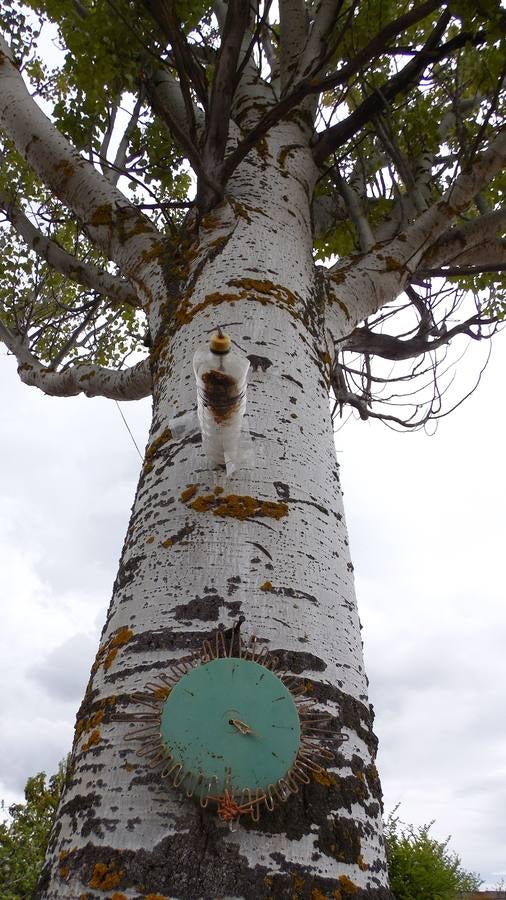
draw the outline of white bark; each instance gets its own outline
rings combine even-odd
[[[78,719],[71,782],[64,796],[38,897],[71,900],[98,887],[125,898],[154,895],[173,899],[289,897],[297,886],[299,897],[322,897],[349,886],[355,898],[390,899],[381,837],[379,784],[373,762],[375,749],[340,488],[329,412],[322,297],[312,257],[309,204],[316,171],[294,124],[283,124],[270,134],[265,152],[250,154],[230,182],[231,198],[202,223],[192,255],[224,221],[221,249],[195,268],[192,287],[168,320],[152,304],[151,316],[163,324],[156,332],[153,353],[153,421],[146,457],[99,653]],[[114,718],[134,711],[132,696],[155,674],[199,644],[215,627],[229,625],[244,615],[243,632],[267,643],[293,672],[308,682],[311,694],[332,713],[350,739],[337,754],[332,772],[270,815],[266,812],[258,824],[231,832],[166,786],[137,759],[124,738],[130,727]],[[173,425],[196,406],[193,351],[206,342],[218,321],[256,368],[248,387],[247,419],[255,453],[254,465],[227,478],[220,469],[210,470],[195,429],[173,434]],[[161,307],[165,298],[155,282],[150,286]],[[222,486],[210,504],[197,501]],[[297,147],[288,157],[280,151],[287,146]],[[251,515],[241,517],[247,504]]]
[[[506,135],[501,132],[481,157],[476,160],[472,168],[463,170],[458,176],[443,198],[424,212],[396,238],[389,242],[373,248],[370,252],[341,260],[330,269],[327,282],[328,298],[326,322],[326,329],[330,345],[339,341],[359,323],[400,294],[404,287],[418,270],[424,268],[423,261],[430,250],[447,231],[449,226],[470,204],[478,193],[502,168],[506,160]]]
[[[81,393],[88,397],[100,396],[116,400],[137,400],[150,395],[152,390],[152,381],[149,360],[144,360],[131,367],[120,370],[113,370],[97,365],[85,363],[74,364],[60,371],[42,365],[29,350],[22,336],[14,333],[0,321],[0,340],[16,358],[18,365],[18,373],[22,382],[28,386],[35,386],[50,396],[75,396]]]

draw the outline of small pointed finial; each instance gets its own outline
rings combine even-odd
[[[221,327],[217,325],[217,331],[211,335],[210,346],[211,352],[218,354],[224,354],[228,353],[231,347],[231,340],[228,334],[222,331]]]

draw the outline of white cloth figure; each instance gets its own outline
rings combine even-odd
[[[246,405],[246,395],[247,379],[250,364],[244,354],[231,350],[231,341],[229,336],[220,330],[211,336],[209,347],[197,350],[192,361],[197,383],[197,413],[201,430],[203,449],[212,465],[225,464],[228,476],[241,465],[241,432]]]

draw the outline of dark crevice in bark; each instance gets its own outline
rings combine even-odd
[[[184,900],[199,900],[225,896],[256,900],[287,900],[291,898],[306,900],[323,897],[359,900],[393,900],[392,892],[382,887],[361,888],[345,875],[335,879],[309,875],[304,867],[286,862],[280,855],[275,862],[283,866],[284,871],[271,873],[268,867],[257,865],[251,868],[233,840],[222,841],[226,830],[216,824],[207,816],[196,811],[193,826],[194,839],[190,842],[186,833],[170,835],[150,850],[117,850],[106,845],[96,846],[90,843],[76,851],[70,851],[65,858],[65,873],[77,874],[88,897],[87,887],[98,887],[97,880],[102,877],[101,891],[114,889],[118,892],[131,888],[142,891],[141,898],[150,893],[162,894]],[[49,875],[47,868],[32,899],[43,900]],[[354,839],[346,838],[346,848],[350,847]],[[373,875],[369,878],[374,883],[377,879]],[[339,827],[334,834],[339,838]],[[108,878],[110,887],[105,887]]]

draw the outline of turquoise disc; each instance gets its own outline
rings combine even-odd
[[[178,681],[164,703],[161,718],[161,735],[163,744],[175,763],[180,763],[185,771],[217,779],[216,790],[221,794],[226,786],[235,792],[245,789],[265,788],[285,776],[295,761],[300,743],[300,719],[291,693],[279,678],[263,666],[250,660],[237,658],[219,658],[194,668]]]

